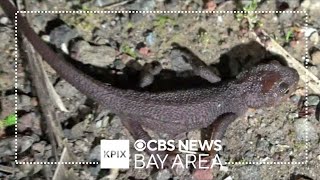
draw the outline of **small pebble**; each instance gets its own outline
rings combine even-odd
[[[99,67],[105,67],[113,63],[117,53],[115,49],[111,47],[107,46],[94,46],[89,43],[85,41],[77,41],[71,48],[71,52],[75,52],[71,54],[71,58],[72,57],[85,64],[88,64],[93,65]]]
[[[95,146],[92,150],[91,149],[89,154],[88,156],[88,160],[91,161],[95,161],[100,160],[100,157],[101,147],[102,146],[99,145]]]
[[[220,171],[227,172],[228,172],[229,168],[226,166],[220,166]]]
[[[310,27],[306,27],[302,28],[302,30],[305,34],[305,36],[309,37],[310,39],[310,37],[313,33],[317,33],[317,29]]]
[[[72,133],[70,129],[64,129],[63,132],[64,136],[69,139],[73,138],[72,137]]]
[[[178,25],[174,25],[173,27],[174,31],[179,31],[180,30],[180,26]]]
[[[102,127],[102,123],[103,125],[102,120],[100,120],[96,122],[96,127],[97,129]]]
[[[315,66],[311,66],[310,68],[309,66],[309,71],[313,74],[318,77],[320,77],[320,72],[319,71],[320,67]],[[318,66],[320,66],[319,64]]]
[[[280,145],[276,145],[276,148],[279,150],[277,151],[283,152],[290,148],[290,146],[288,145],[284,145],[278,144]]]
[[[261,109],[257,109],[256,112],[256,114],[261,115],[265,114],[265,110]]]
[[[261,123],[260,127],[262,127],[260,128],[266,127],[266,123]]]
[[[96,0],[94,4],[96,5],[94,6],[102,7],[111,5],[115,3],[118,3],[120,1],[118,0]]]
[[[311,106],[315,106],[319,104],[320,100],[319,96],[314,95],[310,95],[309,97],[308,95],[308,104]]]
[[[232,178],[233,177],[229,176],[228,177],[223,180],[232,180]]]
[[[144,18],[144,15],[141,13],[130,13],[129,16],[129,18],[132,23],[136,23],[140,21],[140,20]]]
[[[17,128],[18,132],[23,132],[29,130],[30,130],[34,133],[39,135],[42,134],[40,123],[41,121],[39,115],[33,112],[29,113],[28,113],[19,118],[18,124]]]
[[[26,95],[21,95],[20,97],[20,101],[18,103],[18,108],[22,108],[20,109],[28,107],[31,105],[31,97],[30,97]]]
[[[139,53],[144,56],[148,56],[152,53],[151,52],[150,48],[146,47],[143,47],[139,49]]]
[[[294,119],[299,117],[299,114],[295,112],[291,113],[289,113],[287,117],[289,118],[287,119]]]
[[[79,34],[77,30],[73,28],[68,26],[69,25],[62,25],[57,27],[56,27],[51,31],[49,37],[50,35],[50,42],[56,46],[56,47],[60,48],[62,44],[66,43],[67,45],[69,41],[79,36]]]
[[[146,38],[146,43],[149,47],[150,46],[154,45],[156,40],[155,36],[153,32],[152,32],[148,33],[148,34]]]
[[[311,63],[314,65],[320,65],[320,51],[314,51],[316,52],[312,53],[311,58]]]
[[[114,67],[119,70],[123,69],[124,67],[125,69],[125,64],[121,61],[123,60],[117,59],[113,62]]]
[[[144,65],[144,69],[153,75],[155,75],[159,74],[162,69],[162,67],[160,63],[161,62],[155,61],[152,62]]]
[[[41,38],[43,40],[46,42],[50,42],[50,36],[48,35],[42,35]]]
[[[214,11],[216,9],[217,5],[215,1],[213,0],[209,1],[208,1],[205,6],[205,10],[212,11]]]
[[[32,145],[32,150],[33,150],[42,154],[44,151],[45,146],[45,142],[43,141],[36,143]]]
[[[314,124],[304,118],[299,118],[301,119],[297,119],[294,123],[295,130],[297,139],[301,141],[305,141],[308,140],[314,141],[318,140],[318,135]]]
[[[261,162],[266,162],[271,158],[268,157],[264,157],[266,158],[261,159]]]
[[[21,153],[24,152],[30,148],[35,142],[39,141],[40,137],[39,139],[39,136],[35,135],[31,136],[24,136],[19,139],[18,138],[18,143],[21,147],[20,153],[21,151]]]
[[[293,94],[290,98],[291,102],[294,102],[292,103],[297,104],[299,101],[301,97],[301,96],[295,94],[294,96]]]
[[[134,0],[136,1],[132,1],[134,2],[129,4],[126,6],[130,9],[138,10],[142,10],[147,11],[154,10],[154,9],[156,6],[156,2],[153,0]]]
[[[114,20],[111,21],[111,26],[114,26],[118,23]]]
[[[107,29],[109,25],[109,23],[107,22],[103,22],[102,24],[101,22],[101,26],[103,29]]]
[[[169,56],[169,57],[171,60],[170,62],[173,70],[177,72],[181,72],[189,70],[192,70],[192,65],[191,67],[190,63],[186,62],[185,58],[184,60],[183,52],[179,51],[181,50],[175,49],[173,50],[172,50]]]
[[[256,126],[258,123],[258,119],[254,117],[248,117],[248,122],[250,126]]]
[[[2,24],[6,25],[9,21],[10,20],[6,17],[1,17],[0,22]]]
[[[301,7],[304,9],[308,9],[311,3],[310,0],[305,0],[301,3]]]
[[[39,105],[38,99],[34,97],[32,97],[31,100],[31,105],[35,107]]]
[[[311,34],[309,38],[311,43],[315,45],[317,45],[319,41],[319,36],[318,32],[315,32]]]
[[[165,170],[161,170],[157,172],[154,176],[154,179],[159,180],[165,180],[170,179],[172,175],[168,169],[163,169]]]
[[[152,83],[154,80],[154,76],[148,72],[143,72],[145,73],[141,73],[141,76],[139,84],[140,87],[143,88],[151,84],[152,84]]]

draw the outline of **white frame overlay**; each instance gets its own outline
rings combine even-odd
[[[15,115],[16,119],[15,126],[15,164],[42,164],[46,165],[59,164],[98,164],[101,162],[87,162],[83,161],[75,162],[22,162],[18,161],[18,123],[17,125],[18,119],[17,113],[18,107],[18,27],[17,29],[18,21],[17,16],[20,12],[20,14],[49,14],[47,13],[56,14],[108,14],[123,13],[128,14],[132,13],[151,14],[174,14],[178,13],[189,14],[237,14],[242,13],[264,14],[268,13],[275,14],[290,13],[295,14],[297,13],[305,15],[304,19],[305,21],[303,27],[306,28],[308,27],[308,13],[305,11],[18,11],[15,13],[14,28],[14,40],[15,44],[14,49],[14,57],[15,85]],[[225,162],[225,165],[255,165],[253,164],[260,165],[264,164],[271,165],[304,165],[308,164],[309,158],[309,142],[308,133],[306,130],[305,141],[305,161],[282,162],[274,161],[251,161],[229,162]],[[309,64],[309,58],[308,49],[309,39],[305,34],[305,54],[301,56],[304,61],[304,65],[308,70]],[[308,81],[306,81],[305,86],[305,111],[306,113],[305,118],[308,119],[308,96],[309,92],[308,87]]]

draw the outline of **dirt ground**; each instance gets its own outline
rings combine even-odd
[[[96,79],[124,88],[131,88],[141,90],[158,90],[162,84],[169,88],[175,88],[186,84],[169,81],[174,77],[185,77],[194,76],[188,63],[169,58],[169,54],[173,46],[178,45],[188,48],[224,80],[233,78],[240,72],[253,66],[262,61],[281,60],[278,56],[269,52],[255,40],[253,33],[264,31],[303,65],[306,57],[310,58],[309,71],[320,79],[320,46],[319,42],[320,18],[320,2],[316,0],[238,1],[206,0],[145,0],[129,1],[83,0],[33,1],[18,1],[22,10],[191,10],[198,11],[215,9],[216,13],[88,13],[66,13],[28,14],[27,16],[37,33],[65,58],[73,59],[75,65]],[[56,101],[62,99],[60,109],[52,103],[55,121],[61,125],[61,135],[63,140],[57,148],[51,143],[43,110],[38,97],[25,51],[29,49],[19,40],[19,52],[18,67],[15,74],[15,64],[14,27],[0,9],[0,96],[0,120],[4,122],[15,113],[15,75],[17,82],[17,104],[18,162],[53,162],[68,159],[73,161],[96,162],[100,160],[100,139],[129,139],[133,143],[132,137],[122,125],[118,116],[87,98],[58,75],[45,63],[44,68],[57,95]],[[229,162],[223,169],[213,169],[214,179],[225,180],[245,180],[252,179],[275,180],[282,179],[299,180],[320,179],[320,124],[316,117],[316,113],[319,108],[319,92],[308,92],[308,119],[303,112],[304,98],[306,91],[306,84],[301,80],[292,96],[279,106],[270,108],[251,109],[244,115],[231,124],[222,140],[223,148],[219,153],[223,162]],[[187,171],[182,171],[175,174],[167,170],[152,171],[151,169],[100,169],[100,165],[94,164],[71,165],[15,164],[15,125],[0,123],[0,179],[86,179],[192,179]],[[162,66],[162,70],[151,85],[141,88],[141,72],[146,71],[146,65],[156,61]],[[234,10],[259,11],[307,11],[296,13],[223,13]],[[183,135],[181,139],[200,139],[200,129]],[[154,138],[166,138],[165,134],[150,132]],[[256,162],[266,162],[266,164],[253,164]],[[63,105],[68,112],[61,111]],[[137,152],[132,147],[131,154]],[[66,148],[71,152],[65,153]]]

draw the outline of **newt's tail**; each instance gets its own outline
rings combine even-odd
[[[34,48],[51,67],[64,79],[71,84],[81,92],[90,98],[114,111],[120,111],[132,104],[136,104],[139,98],[133,98],[136,97],[143,97],[139,92],[123,90],[104,83],[98,81],[92,78],[84,73],[62,58],[61,58],[42,40],[30,26],[26,18],[21,15],[21,13],[17,13],[17,8],[8,0],[0,0],[0,4],[6,14],[12,21],[17,23],[18,33],[24,35]],[[130,97],[134,99],[129,100],[127,96],[132,96]]]

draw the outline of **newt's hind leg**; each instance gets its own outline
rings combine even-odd
[[[127,117],[121,116],[121,120],[123,124],[133,137],[136,141],[137,140],[141,139],[145,141],[146,143],[152,139],[149,134],[145,131],[139,122],[142,120],[140,119],[136,119],[132,117]],[[146,152],[150,155],[162,154],[160,153],[162,152],[155,151],[151,151],[147,148],[146,147]],[[151,143],[153,144],[150,144],[151,148],[157,148],[155,143]]]
[[[189,66],[195,75],[199,76],[204,79],[210,82],[211,83],[216,83],[221,81],[221,78],[217,75],[216,74],[212,68],[206,64],[198,57],[185,47],[182,47],[176,44],[171,51],[169,55],[169,59],[171,59],[171,63],[178,62],[183,62]],[[143,88],[152,84],[155,75],[159,74],[162,69],[162,68],[161,64],[157,61],[153,61],[153,62],[145,64],[141,73],[140,74],[140,80],[139,85],[142,89]]]
[[[124,116],[120,116],[121,118],[122,123],[125,127],[128,130],[135,140],[141,139],[147,142],[151,140],[151,138],[148,133],[144,130],[138,120],[136,120],[131,117]],[[150,154],[152,154],[152,152],[147,152]]]
[[[211,67],[207,65],[198,57],[194,54],[188,49],[177,44],[175,44],[169,55],[169,57],[172,61],[172,59],[176,59],[176,61],[184,62],[190,65],[195,75],[199,76],[204,79],[210,82],[211,83],[216,83],[222,80],[221,79],[218,75],[217,76]]]
[[[145,141],[146,143],[152,139],[149,135],[143,128],[141,124],[138,122],[141,122],[141,118],[139,119],[134,118],[136,117],[120,116],[121,120],[123,124],[133,137],[136,140],[141,139]],[[168,154],[167,158],[164,163],[163,165],[164,169],[166,167],[171,167],[172,163],[172,156],[176,155],[175,154],[175,153],[164,151],[151,151],[150,149],[146,148],[145,150],[149,155],[160,156],[162,159]],[[153,143],[150,144],[150,145],[152,149],[157,149],[157,144]],[[159,160],[157,158],[157,163],[160,168],[162,167]]]

